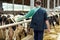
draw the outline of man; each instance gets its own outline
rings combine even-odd
[[[42,8],[41,7],[41,2],[40,1],[36,1],[35,4],[36,8],[34,8],[27,13],[27,14],[22,17],[19,17],[15,20],[18,21],[28,18],[32,16],[32,20],[30,26],[30,27],[34,29],[34,40],[43,40],[43,36],[44,30],[46,27],[46,25],[49,32],[50,30],[49,24],[46,11]]]

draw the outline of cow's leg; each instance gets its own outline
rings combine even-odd
[[[12,40],[13,38],[13,36],[14,32],[12,28],[9,28],[9,40]]]

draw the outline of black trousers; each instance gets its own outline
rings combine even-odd
[[[43,40],[44,29],[43,31],[34,30],[34,40]]]

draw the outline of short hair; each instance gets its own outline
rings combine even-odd
[[[40,5],[41,3],[41,1],[35,1],[35,5],[36,4]]]

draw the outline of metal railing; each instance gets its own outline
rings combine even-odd
[[[27,23],[31,21],[32,20],[25,20],[27,21],[23,21],[14,23],[1,26],[0,25],[0,29],[9,27],[17,25],[24,23]]]

